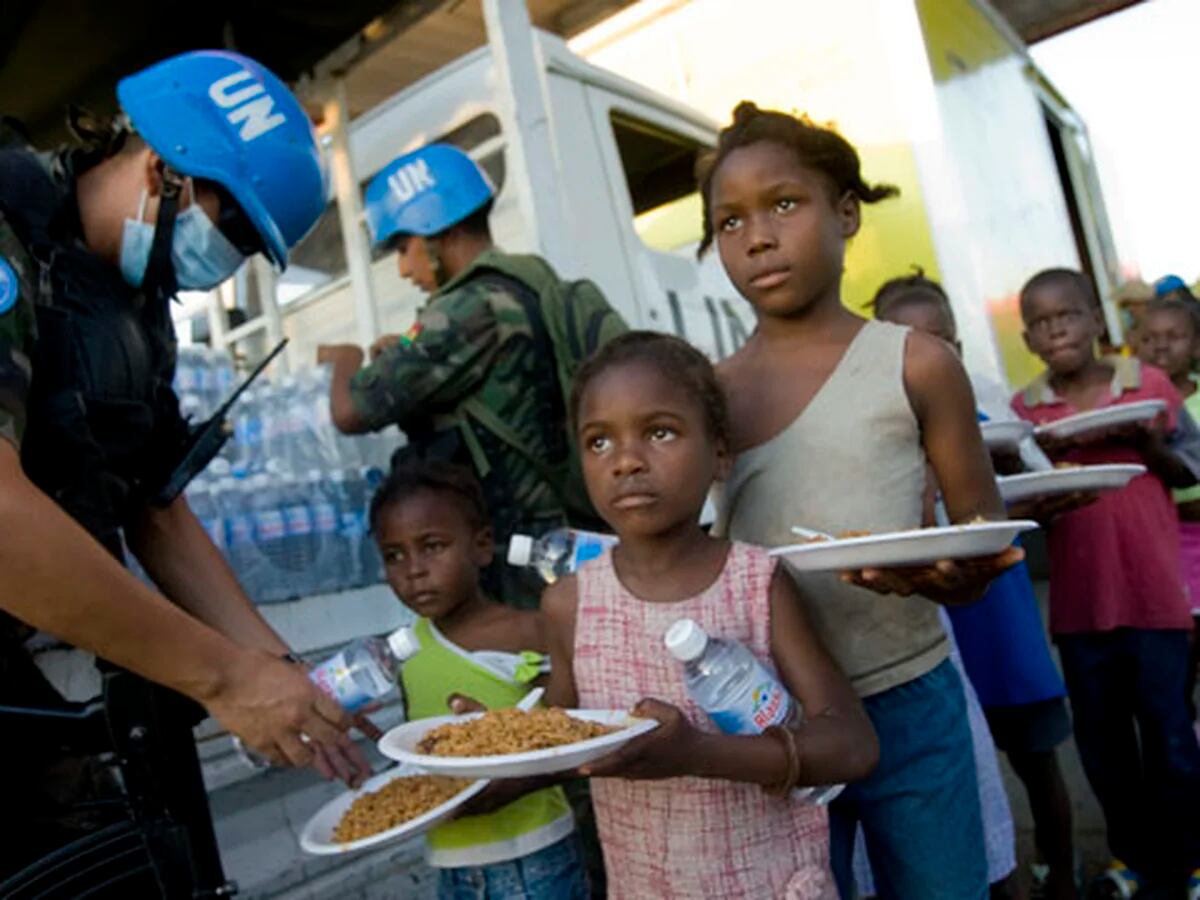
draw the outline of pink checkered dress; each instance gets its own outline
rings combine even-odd
[[[836,898],[829,862],[827,819],[825,809],[769,796],[753,784],[684,777],[659,781],[593,779],[592,793],[606,865],[609,898],[787,898],[791,900]],[[716,731],[700,708],[687,697],[680,665],[666,651],[661,640],[668,627],[679,618],[693,618],[711,635],[739,640],[771,667],[769,648],[769,586],[776,562],[758,548],[735,542],[719,579],[699,595],[677,603],[652,603],[638,600],[619,583],[609,553],[579,571],[579,600],[574,653],[574,673],[581,708],[628,708],[645,696],[678,705],[698,729]]]

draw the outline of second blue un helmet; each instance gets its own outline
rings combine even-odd
[[[278,77],[251,58],[225,51],[194,51],[171,57],[117,83],[118,102],[136,131],[170,168],[182,175],[218,183],[233,197],[261,239],[266,256],[280,269],[287,265],[289,250],[306,235],[326,207],[327,177],[312,123],[297,99]]]
[[[496,192],[486,174],[466,153],[454,146],[434,143],[399,157],[378,173],[368,184],[365,194],[365,214],[373,241],[379,245],[398,235],[430,236],[438,234],[459,223],[491,201]]]

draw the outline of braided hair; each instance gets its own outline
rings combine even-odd
[[[806,117],[799,117],[778,111],[761,109],[751,101],[743,101],[733,110],[733,122],[719,133],[717,149],[701,159],[698,166],[698,177],[703,206],[703,235],[697,254],[702,257],[714,240],[712,217],[712,188],[716,172],[728,156],[735,150],[762,142],[774,143],[791,151],[802,165],[822,173],[829,182],[831,199],[835,202],[848,191],[861,203],[873,203],[898,195],[900,189],[890,184],[869,184],[862,179],[859,154],[846,139],[830,128],[819,126]]]

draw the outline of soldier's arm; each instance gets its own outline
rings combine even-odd
[[[374,361],[362,368],[362,351],[344,346],[321,349],[322,356],[334,366],[331,390],[331,414],[338,428],[348,433],[376,430],[395,423],[403,429],[409,419],[451,410],[482,383],[499,347],[499,327],[487,297],[488,286],[467,284],[423,310],[414,326],[402,339],[382,351]]]
[[[311,684],[300,669],[266,653],[236,644],[165,600],[128,573],[103,548],[23,475],[14,443],[0,437],[0,572],[5,573],[0,608],[22,621],[199,701],[229,730],[277,762],[306,766],[314,755],[301,736],[332,746],[348,740],[338,733],[350,724],[343,711]]]
[[[126,530],[129,546],[154,582],[169,598],[203,622],[240,643],[280,655],[290,649],[266,621],[242,589],[228,564],[193,513],[184,497],[180,496],[165,508],[146,506]]]
[[[317,363],[331,367],[330,409],[332,423],[342,432],[348,434],[359,434],[370,430],[355,408],[350,389],[351,380],[363,365],[364,353],[357,345],[323,345],[318,348]]]

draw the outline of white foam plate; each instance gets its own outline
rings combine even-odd
[[[784,557],[797,571],[846,571],[867,568],[881,568],[915,566],[933,563],[945,559],[967,559],[1001,553],[1010,546],[1018,534],[1038,528],[1037,522],[1026,520],[1011,520],[896,532],[779,547],[771,550],[770,555]]]
[[[474,778],[506,778],[555,773],[573,769],[610,753],[634,738],[653,730],[658,724],[657,720],[633,718],[625,710],[567,710],[568,715],[577,719],[613,726],[625,726],[620,731],[588,740],[546,749],[513,754],[466,757],[434,756],[418,752],[417,745],[430,730],[442,724],[467,721],[480,717],[481,713],[423,719],[398,726],[387,732],[379,742],[379,750],[390,758],[417,766],[428,773]]]
[[[363,794],[378,790],[394,780],[423,774],[413,767],[401,765],[389,769],[371,778],[358,789],[345,791],[324,805],[308,820],[299,837],[300,846],[306,852],[317,855],[334,855],[354,852],[389,842],[413,837],[425,832],[449,818],[458,807],[482,791],[487,784],[486,780],[478,780],[442,804],[419,816],[390,829],[347,843],[339,843],[333,839],[334,830],[354,800]]]
[[[1035,432],[1032,424],[1023,420],[998,420],[980,423],[980,429],[986,446],[991,450],[1017,450],[1021,441],[1030,436]]]
[[[1166,409],[1166,402],[1159,398],[1125,404],[1117,404],[1113,406],[1081,413],[1039,426],[1035,430],[1035,435],[1045,435],[1058,438],[1070,438],[1090,431],[1152,420]]]
[[[1135,464],[1108,464],[1065,468],[998,477],[997,484],[1001,495],[1007,504],[1036,497],[1075,493],[1089,493],[1107,491],[1123,488],[1133,479],[1146,473],[1146,467]]]

